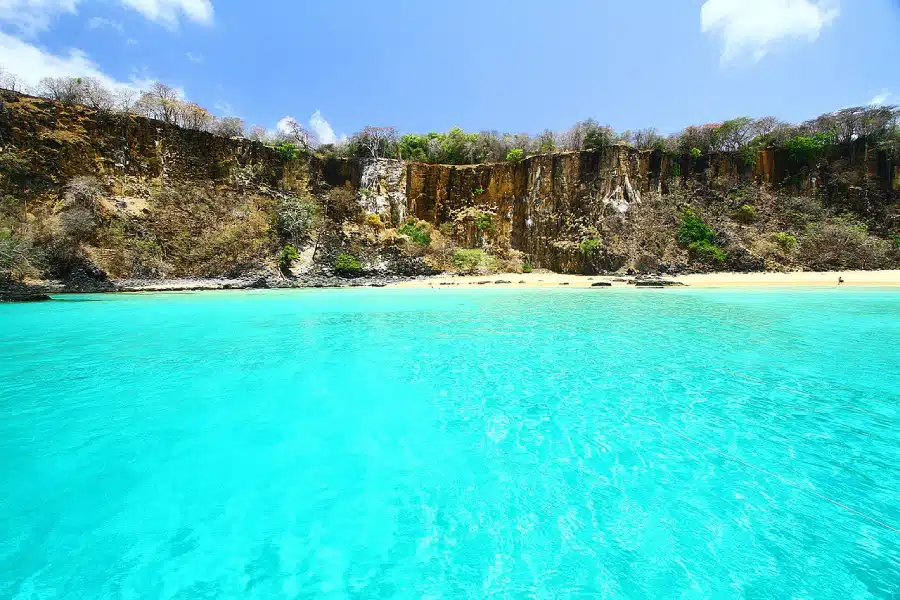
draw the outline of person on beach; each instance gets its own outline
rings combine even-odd
[[[838,285],[840,285],[844,283],[844,282],[843,278],[839,276],[838,283]]]

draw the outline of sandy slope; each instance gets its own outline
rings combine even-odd
[[[843,286],[877,286],[900,287],[900,270],[887,271],[798,272],[790,273],[722,273],[675,276],[662,278],[671,281],[677,281],[692,287],[726,288],[737,287],[816,286],[837,286],[839,277],[844,280]],[[628,286],[626,281],[634,278],[627,276],[597,276],[569,275],[544,272],[546,273],[504,274],[485,276],[459,276],[443,275],[417,280],[398,282],[390,287],[422,287],[475,286],[482,285],[486,287],[500,285],[515,287],[558,287],[566,284],[570,287],[589,287],[596,282],[610,282],[614,286]]]

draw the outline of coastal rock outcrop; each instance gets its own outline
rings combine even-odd
[[[43,275],[69,280],[73,289],[102,289],[123,278],[240,277],[259,272],[277,272],[285,245],[297,245],[297,276],[332,275],[335,257],[344,252],[358,257],[365,273],[418,275],[454,267],[457,249],[485,252],[477,261],[479,269],[518,270],[528,267],[587,274],[615,272],[668,273],[716,269],[742,270],[897,266],[900,259],[900,161],[887,150],[859,141],[834,147],[815,168],[798,168],[784,150],[764,149],[752,161],[738,154],[716,153],[697,157],[611,145],[598,150],[534,155],[517,162],[470,165],[429,164],[385,159],[337,158],[306,153],[290,158],[259,142],[184,129],[134,115],[115,114],[4,91],[0,95],[0,228],[41,250]],[[679,238],[679,225],[688,207],[709,224],[721,253],[704,254]],[[308,230],[303,236],[286,236],[278,211],[293,201]],[[97,196],[88,203],[70,197],[73,182],[88,178]],[[834,239],[844,239],[842,249],[827,246]]]

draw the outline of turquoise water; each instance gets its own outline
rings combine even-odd
[[[72,297],[46,304],[0,306],[0,599],[417,598],[900,598],[900,291],[840,289],[783,291],[641,290],[479,290],[316,290]]]

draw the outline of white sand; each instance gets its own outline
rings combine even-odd
[[[802,272],[782,273],[723,273],[665,276],[660,279],[680,282],[692,287],[716,288],[757,287],[837,286],[839,277],[843,279],[843,286],[867,286],[900,287],[900,270],[882,271]],[[614,286],[628,286],[625,280],[633,280],[632,276],[592,276],[560,274],[547,272],[535,272],[524,274],[513,273],[482,276],[462,276],[440,275],[424,279],[394,283],[391,287],[415,288],[469,286],[493,287],[501,285],[507,287],[567,287],[588,287],[597,282],[609,282]],[[510,282],[498,284],[497,281]]]

